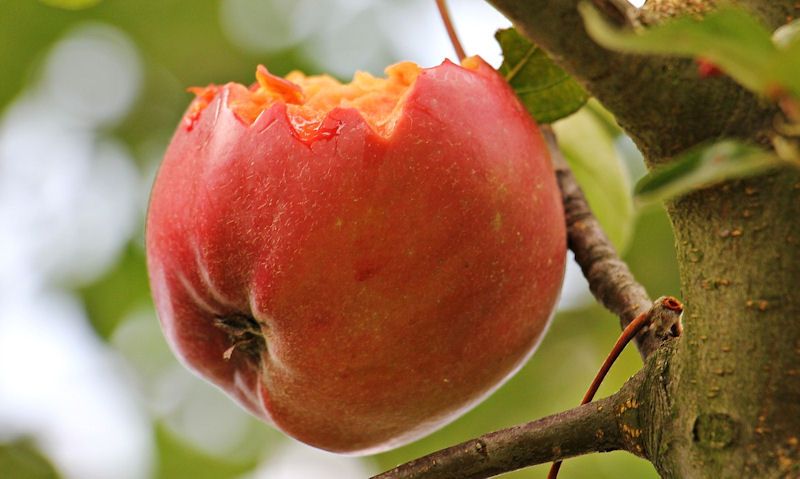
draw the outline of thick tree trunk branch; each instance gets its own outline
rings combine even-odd
[[[652,436],[647,443],[653,462],[663,477],[800,477],[800,295],[797,287],[800,276],[800,174],[791,168],[764,176],[730,183],[692,193],[670,204],[668,209],[674,226],[686,309],[685,333],[661,378],[664,385],[648,421]]]
[[[636,375],[620,391],[613,396],[535,421],[491,433],[412,461],[375,477],[372,479],[483,479],[522,468],[593,452],[603,452],[622,449],[641,454],[642,447],[639,441],[638,408],[642,375]]]
[[[693,60],[623,54],[607,50],[599,46],[588,36],[576,7],[581,0],[488,0],[511,20],[516,27],[575,77],[613,113],[620,124],[632,137],[650,162],[664,162],[677,153],[702,141],[723,136],[758,140],[770,126],[770,117],[764,112],[773,111],[774,107],[762,102],[726,77],[701,79]],[[674,12],[679,12],[688,6],[704,2],[677,2],[670,0]],[[658,19],[654,12],[651,22]]]

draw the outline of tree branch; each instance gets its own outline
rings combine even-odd
[[[637,418],[625,414],[635,404],[642,378],[636,375],[616,394],[607,398],[525,424],[487,434],[407,463],[373,478],[378,479],[483,479],[522,468],[593,452],[603,452],[622,449],[637,451],[637,446],[624,431],[635,430]]]
[[[588,282],[591,290],[598,302],[620,318],[621,327],[625,329],[637,316],[651,309],[652,303],[644,287],[636,281],[626,263],[620,259],[615,249],[592,212],[584,195],[573,174],[558,147],[554,134],[549,127],[542,127],[543,133],[551,153],[562,197],[567,227],[568,245]],[[636,345],[644,359],[658,347],[660,340],[646,330],[636,336]]]
[[[640,55],[630,55],[606,50],[598,45],[588,36],[576,7],[581,0],[488,0],[512,21],[517,28],[576,78],[613,113],[622,127],[629,133],[645,156],[652,162],[663,162],[678,152],[705,140],[722,136],[755,139],[770,126],[765,113],[773,108],[725,77],[701,79],[692,60]],[[687,5],[698,2],[670,2],[676,11],[676,4]],[[657,21],[659,17],[655,14],[648,20]]]

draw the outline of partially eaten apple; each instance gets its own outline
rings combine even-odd
[[[220,387],[252,413],[306,444],[341,453],[374,453],[410,442],[448,423],[478,403],[519,368],[536,347],[545,330],[559,294],[565,266],[566,234],[560,197],[546,147],[536,126],[502,78],[478,57],[458,65],[448,62],[428,70],[406,62],[387,68],[387,79],[360,73],[347,85],[326,76],[305,76],[297,72],[280,79],[259,67],[256,83],[249,87],[233,83],[200,89],[170,145],[154,185],[147,219],[146,240],[152,294],[165,333],[176,354],[194,371]]]

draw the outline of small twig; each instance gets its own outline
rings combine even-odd
[[[624,444],[615,407],[624,401],[622,392],[594,403],[582,406],[551,416],[521,425],[487,434],[407,463],[377,476],[372,479],[482,479],[522,468],[588,453],[623,449]]]
[[[466,56],[465,51],[459,39],[452,21],[446,4],[446,0],[436,0],[436,4],[445,28],[458,58],[461,62]]]
[[[632,321],[628,325],[622,332],[601,366],[584,396],[580,404],[582,405],[591,402],[611,367],[627,345],[636,335],[646,327],[651,326],[659,339],[665,339],[669,337],[676,337],[682,334],[680,319],[683,309],[682,303],[674,297],[665,296],[657,299],[650,310],[639,315]],[[549,479],[556,479],[562,462],[558,461],[553,463],[547,477]]]
[[[626,263],[622,261],[591,210],[585,197],[566,161],[558,148],[554,133],[550,127],[542,126],[542,132],[549,146],[562,196],[567,227],[568,245],[588,282],[592,293],[603,306],[619,317],[623,329],[629,325],[637,316],[649,310],[652,303],[644,287],[636,281]],[[644,359],[657,348],[660,342],[651,334],[643,334],[636,335],[636,345]]]

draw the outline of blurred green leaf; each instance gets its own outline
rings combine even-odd
[[[502,49],[504,59],[499,71],[508,81],[530,114],[540,123],[551,123],[572,114],[584,105],[588,98],[588,94],[577,82],[558,66],[540,49],[530,42],[513,28],[498,30],[495,36]]]
[[[0,112],[4,109],[17,93],[32,82],[35,65],[40,61],[44,52],[63,31],[68,24],[70,12],[49,8],[38,2],[30,1],[22,1],[0,0],[0,61],[3,71],[0,83]]]
[[[607,110],[595,99],[589,99],[586,105],[586,109],[591,112],[602,127],[607,131],[608,135],[615,137],[625,134],[623,130],[619,127],[613,114]]]
[[[37,449],[31,441],[27,440],[21,440],[10,443],[0,444],[0,477],[4,478],[23,479],[57,479],[59,475],[50,463]]]
[[[43,3],[49,6],[60,8],[68,10],[78,10],[91,7],[97,5],[101,0],[39,0]]]
[[[632,232],[634,216],[633,201],[630,194],[630,180],[622,157],[617,150],[614,143],[615,135],[607,117],[594,113],[593,109],[585,108],[574,115],[559,121],[553,125],[561,150],[574,173],[596,217],[618,251],[623,252],[627,247]]]
[[[638,182],[636,189],[636,201],[640,203],[651,203],[668,199],[727,180],[752,176],[786,163],[773,154],[753,145],[727,140],[712,145],[701,146],[690,150],[663,167],[652,171]]]
[[[800,42],[794,41],[784,47],[774,44],[769,31],[754,18],[743,10],[725,7],[708,14],[701,19],[690,17],[679,18],[635,33],[621,31],[608,23],[594,7],[584,2],[579,7],[585,21],[587,30],[596,41],[605,47],[627,52],[684,56],[707,59],[747,88],[769,96],[775,96],[777,86],[800,97]]]
[[[150,302],[149,289],[144,252],[140,246],[131,242],[123,253],[117,264],[96,282],[82,288],[78,292],[83,300],[91,323],[101,337],[108,339],[114,330],[127,314],[142,305]]]
[[[156,441],[159,456],[157,472],[154,477],[158,479],[190,478],[195,479],[234,479],[254,469],[259,462],[254,459],[237,462],[225,460],[205,454],[180,439],[165,426],[159,422],[156,426]]]

